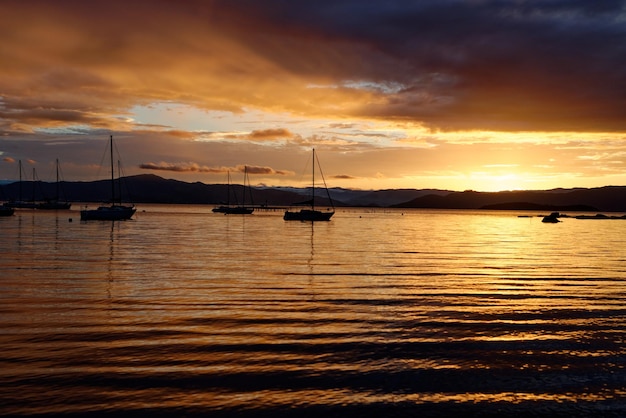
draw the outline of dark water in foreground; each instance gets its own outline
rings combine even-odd
[[[23,416],[275,416],[403,416],[444,417],[449,416],[626,417],[626,221],[566,220],[559,224],[542,224],[539,218],[519,218],[512,212],[383,211],[343,210],[329,223],[284,222],[279,213],[258,213],[245,217],[212,214],[207,206],[142,206],[132,222],[80,222],[78,212],[22,212],[0,221],[0,415]]]

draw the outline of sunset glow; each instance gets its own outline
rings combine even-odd
[[[624,38],[626,10],[621,1],[602,6],[595,2],[395,1],[364,3],[347,0],[324,2],[189,1],[181,3],[162,1],[7,1],[0,3],[0,180],[16,179],[17,161],[29,161],[46,181],[56,158],[60,159],[67,181],[92,180],[105,142],[112,133],[123,152],[127,175],[151,173],[190,182],[223,183],[225,171],[245,165],[262,168],[250,176],[252,184],[300,186],[302,167],[312,146],[318,150],[329,186],[366,189],[411,188],[471,189],[484,191],[626,185],[626,92],[624,88],[624,43],[609,40]]]

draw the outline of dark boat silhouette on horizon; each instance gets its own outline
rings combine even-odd
[[[244,179],[243,190],[242,203],[240,206],[238,203],[236,194],[234,195],[235,199],[235,206],[230,205],[231,183],[230,172],[228,172],[227,181],[227,201],[225,205],[221,205],[216,207],[211,210],[216,213],[233,214],[253,214],[254,208],[250,206],[245,205],[246,186],[246,182],[247,182],[250,195],[251,204],[253,204],[247,170],[247,165],[244,168]]]
[[[304,202],[298,203],[295,205],[310,206],[310,209],[302,209],[299,211],[285,211],[283,218],[286,221],[290,221],[294,220],[301,221],[309,221],[313,222],[318,221],[329,221],[335,212],[334,205],[326,184],[321,168],[320,164],[314,149],[312,151],[312,176],[311,199]],[[317,210],[315,204],[315,167],[317,163],[327,196],[331,206],[331,210],[323,211]]]
[[[96,209],[86,209],[81,210],[81,220],[85,221],[92,220],[110,220],[114,221],[119,220],[128,220],[135,214],[136,210],[135,205],[123,205],[121,198],[121,189],[119,200],[116,200],[115,187],[115,179],[113,157],[113,137],[111,134],[110,139],[110,146],[111,184],[111,204],[107,206],[104,205],[100,206]]]
[[[43,202],[37,203],[37,209],[50,210],[67,210],[71,208],[71,203],[66,200],[64,201],[60,199],[60,189],[59,166],[59,161],[60,160],[56,159],[56,176],[55,191],[55,195],[52,199],[47,199]]]

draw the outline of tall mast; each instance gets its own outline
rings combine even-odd
[[[313,151],[312,170],[312,210],[315,210],[315,157],[315,150],[313,147]]]
[[[18,161],[19,179],[19,201],[22,201],[22,164],[21,160]]]
[[[111,194],[112,204],[115,204],[115,188],[114,173],[114,169],[113,148],[113,143],[112,134],[110,137],[110,156],[111,176],[111,184],[112,192]]]
[[[35,200],[36,182],[35,184],[36,178],[36,170],[34,166],[33,168],[32,187],[32,202],[36,201]]]
[[[57,157],[56,162],[56,194],[55,199],[58,200],[59,198],[59,161]]]

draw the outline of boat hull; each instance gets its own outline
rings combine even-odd
[[[9,207],[4,206],[0,206],[0,216],[12,216],[14,213],[14,209]]]
[[[40,203],[37,205],[37,209],[48,210],[67,210],[71,208],[71,203],[62,202],[54,201],[49,201],[51,202],[46,202]]]
[[[5,202],[3,206],[15,209],[17,208],[20,209],[35,209],[38,205],[34,202],[17,201],[13,201],[11,202]]]
[[[286,211],[284,214],[283,219],[286,221],[293,221],[291,220],[300,221],[313,221],[311,222],[320,221],[329,221],[335,212],[325,212],[314,210],[306,210],[304,209],[296,212]]]
[[[120,220],[129,220],[135,213],[137,209],[133,206],[125,206],[115,205],[113,206],[102,206],[94,210],[81,210],[81,220]]]
[[[217,213],[232,214],[252,214],[254,210],[254,208],[244,207],[231,207],[222,206],[212,209],[212,211]]]

